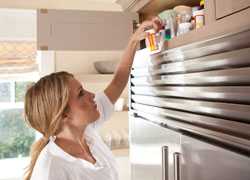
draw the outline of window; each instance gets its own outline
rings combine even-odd
[[[6,82],[2,82],[4,83],[0,83],[0,102],[10,102],[10,83]]]
[[[25,92],[28,85],[33,82],[27,81],[7,81],[5,82],[0,82],[0,141],[0,160],[3,159],[10,158],[25,157],[29,155],[29,150],[31,145],[35,139],[35,132],[24,123],[23,108],[24,102],[23,104]]]
[[[36,39],[36,10],[18,9],[4,9],[0,8],[0,86],[0,171],[0,180],[13,179],[22,179],[24,168],[29,164],[29,150],[31,145],[37,137],[37,133],[26,125],[23,115],[24,97],[27,85],[35,81],[39,78],[39,63],[37,58]]]

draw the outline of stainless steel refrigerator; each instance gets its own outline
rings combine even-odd
[[[168,50],[152,55],[146,50],[140,50],[136,54],[130,79],[130,110],[129,115],[131,180],[250,180],[250,30],[234,34],[230,34]]]

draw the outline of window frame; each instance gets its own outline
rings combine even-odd
[[[56,65],[55,61],[56,57],[56,52],[54,51],[37,51],[37,60],[39,67],[39,72],[27,73],[20,75],[12,74],[4,76],[0,76],[0,82],[7,81],[32,81],[36,82],[37,81],[42,77],[48,74],[52,73],[56,71]],[[4,159],[0,160],[0,169],[4,169],[4,173],[0,173],[0,180],[19,180],[23,178],[24,173],[24,169],[28,164],[30,160],[30,157],[16,157],[18,158],[14,158]],[[36,132],[35,141],[39,139],[39,138],[43,136],[37,131],[34,132]],[[23,106],[24,103],[16,102],[16,106]],[[1,108],[1,103],[0,106]]]
[[[0,169],[4,169],[4,171],[0,176],[0,180],[4,180],[9,179],[14,180],[18,180],[23,177],[24,169],[28,164],[30,159],[30,157],[16,157],[14,158],[10,158],[0,159]],[[11,97],[9,102],[0,102],[0,108],[1,110],[14,109],[23,109],[24,107],[24,102],[16,102],[15,99],[16,93],[15,88],[16,82],[24,82],[31,81],[36,82],[39,78],[39,74],[37,71],[36,73],[32,73],[32,75],[29,73],[22,75],[14,77],[10,77],[7,79],[3,79],[0,75],[0,82],[9,82],[10,84],[10,97]],[[36,130],[35,133],[35,141],[41,137],[41,136]]]

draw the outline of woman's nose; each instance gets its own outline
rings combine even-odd
[[[91,92],[89,92],[90,99],[93,100],[94,100],[95,96],[95,94]]]
[[[96,94],[91,93],[92,94],[92,98],[94,101],[95,95]]]

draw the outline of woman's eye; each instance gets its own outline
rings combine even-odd
[[[79,97],[83,96],[84,94],[83,90],[81,90],[79,94]]]

